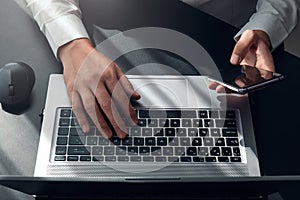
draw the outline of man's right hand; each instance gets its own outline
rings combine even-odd
[[[130,102],[130,98],[137,100],[141,97],[135,90],[122,71],[117,65],[104,55],[96,50],[88,39],[77,39],[66,44],[59,48],[58,53],[64,67],[64,78],[74,113],[82,130],[86,133],[90,131],[90,124],[88,118],[89,117],[104,137],[108,138],[112,137],[113,133],[116,133],[119,138],[123,138],[127,136],[126,129],[126,125],[135,125],[137,122],[137,117],[133,108]]]

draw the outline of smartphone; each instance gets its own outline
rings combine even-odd
[[[245,94],[255,90],[260,89],[279,81],[283,79],[284,77],[282,74],[265,70],[259,69],[255,67],[245,65],[239,66],[233,66],[232,66],[221,69],[219,69],[219,72],[208,75],[208,78],[212,81],[214,81],[220,84],[233,91],[241,94]]]

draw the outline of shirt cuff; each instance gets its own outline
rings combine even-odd
[[[49,43],[51,48],[57,59],[59,59],[58,56],[58,52],[57,52],[59,47],[73,40],[80,38],[89,38],[88,34],[82,21],[79,17],[73,14],[65,14],[61,16],[50,22],[46,23],[44,29],[44,33]]]
[[[271,45],[272,50],[276,49],[288,36],[288,32],[285,27],[280,20],[280,19],[271,14],[265,13],[257,15],[253,15],[250,19],[250,20],[233,38],[237,41],[245,30],[260,30],[266,32],[270,39]]]

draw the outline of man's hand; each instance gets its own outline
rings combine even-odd
[[[77,39],[59,48],[59,55],[64,67],[64,78],[73,109],[80,126],[85,133],[89,132],[90,128],[90,124],[88,119],[89,117],[105,138],[111,138],[114,132],[115,132],[119,138],[123,138],[127,136],[126,129],[126,124],[133,125],[137,123],[137,118],[134,110],[130,102],[131,98],[138,100],[141,96],[135,92],[131,84],[118,66],[108,58],[94,49],[91,43],[88,39]]]
[[[230,61],[234,65],[246,65],[274,72],[275,68],[272,56],[270,50],[270,41],[268,35],[264,31],[258,30],[246,30],[241,36],[237,42],[233,50]],[[209,83],[209,88],[217,91],[218,92],[225,92],[225,88],[215,82]]]

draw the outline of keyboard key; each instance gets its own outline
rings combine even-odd
[[[186,129],[184,128],[178,128],[177,131],[176,135],[179,137],[186,137],[187,136]]]
[[[190,136],[194,137],[198,136],[198,132],[197,128],[188,128],[188,136]]]
[[[61,109],[60,113],[60,117],[70,117],[71,115],[71,109]]]
[[[144,138],[140,137],[134,137],[133,141],[134,139],[134,145],[141,146],[145,145],[144,144]]]
[[[203,124],[201,119],[193,119],[193,127],[203,127]]]
[[[222,152],[222,156],[232,156],[232,151],[230,147],[223,147],[221,148]]]
[[[163,147],[163,154],[164,156],[168,156],[173,155],[173,148],[171,147]]]
[[[86,137],[84,136],[70,136],[69,139],[69,145],[85,145],[85,143]]]
[[[140,155],[150,155],[150,147],[140,147],[139,150]]]
[[[168,162],[179,162],[179,159],[181,158],[174,156],[168,156],[167,159]]]
[[[128,147],[128,155],[137,155],[138,153],[138,147]]]
[[[217,161],[216,157],[205,157],[205,161],[208,162],[217,162]]]
[[[129,162],[129,157],[127,156],[118,156],[118,159],[116,159],[120,162]]]
[[[148,127],[158,127],[158,120],[156,119],[148,119]]]
[[[230,160],[232,162],[242,162],[240,157],[231,157]]]
[[[192,158],[191,157],[183,156],[185,157],[180,157],[180,161],[183,162],[192,162]]]
[[[54,159],[56,161],[66,161],[66,156],[55,156]]]
[[[185,152],[185,148],[183,147],[175,147],[174,150],[176,152],[174,152],[176,156],[185,156],[186,155]]]
[[[96,137],[87,137],[87,145],[97,145],[98,138]]]
[[[99,140],[99,145],[109,145],[109,140],[105,139],[107,138],[100,137]]]
[[[181,113],[181,118],[196,118],[197,116],[196,115],[196,111],[192,110],[182,110]]]
[[[98,146],[96,147],[92,147],[92,155],[102,155],[103,153],[103,147]]]
[[[69,146],[68,149],[68,155],[90,155],[91,149],[90,147],[78,146],[79,147],[73,146]]]
[[[153,131],[153,135],[156,136],[164,136],[164,129],[162,128],[154,128]]]
[[[199,147],[198,150],[198,155],[201,156],[208,156],[209,154],[208,148],[206,147]]]
[[[70,119],[68,118],[60,118],[59,121],[59,126],[69,126],[70,123]]]
[[[149,137],[145,138],[145,145],[150,146],[155,146],[156,144],[156,142],[155,137]]]
[[[159,127],[169,127],[169,119],[159,119]]]
[[[107,146],[105,146],[104,149],[104,155],[114,155],[115,151],[115,147]]]
[[[187,150],[187,155],[190,156],[196,156],[197,154],[197,148],[195,147],[189,147]]]
[[[130,161],[133,162],[141,162],[142,160],[141,156],[132,156],[131,158],[130,156]]]
[[[130,131],[129,134],[131,136],[141,136],[141,128],[139,127],[133,127],[128,131]]]
[[[67,161],[78,161],[79,160],[78,156],[68,156],[67,159]]]
[[[167,158],[165,157],[155,157],[155,161],[158,162],[166,162],[167,160]]]
[[[216,124],[216,127],[226,127],[228,128],[237,127],[237,125],[235,120],[229,120],[217,119],[215,120]]]
[[[192,121],[189,119],[182,119],[182,127],[192,127]]]
[[[227,157],[218,157],[218,162],[229,162],[229,158]]]
[[[127,137],[122,140],[121,141],[122,145],[129,146],[133,145],[132,144],[132,137]]]
[[[169,139],[168,143],[169,141],[169,146],[178,146],[179,144],[179,139],[177,138],[169,138],[168,141]]]
[[[215,138],[215,146],[225,146],[225,142],[224,138]]]
[[[204,162],[205,161],[204,157],[193,157],[193,162]]]
[[[69,134],[69,128],[65,128],[59,127],[58,131],[58,135],[63,136],[61,135],[66,136]]]
[[[167,144],[167,138],[159,137],[157,139],[157,145],[160,146],[166,146]]]
[[[235,111],[233,110],[230,110],[226,111],[220,111],[220,118],[236,118]]]
[[[239,147],[235,147],[231,150],[233,150],[233,155],[236,156],[241,156],[240,150]]]
[[[206,146],[214,146],[214,143],[213,138],[203,138],[203,145]]]
[[[209,136],[209,129],[207,128],[200,128],[199,131],[199,136],[203,137],[208,136]]]
[[[208,116],[207,111],[199,111],[198,114],[199,118],[208,118]]]
[[[190,146],[191,145],[190,140],[190,138],[186,137],[181,137],[180,140],[180,145],[183,146]]]
[[[220,137],[221,135],[220,129],[216,128],[212,128],[211,130],[210,128],[210,133],[212,137]]]
[[[220,156],[221,152],[220,154],[220,148],[218,147],[212,147],[210,150],[210,155],[213,156]]]
[[[181,124],[179,119],[171,119],[170,123],[170,127],[180,127],[180,123]]]
[[[167,117],[168,118],[181,118],[182,114],[181,116],[181,111],[179,110],[168,110],[166,111]]]
[[[71,126],[79,126],[79,124],[76,118],[71,118]]]
[[[227,146],[239,146],[239,142],[238,138],[226,138],[226,142]]]
[[[151,147],[151,155],[162,155],[162,148],[160,147]]]
[[[116,155],[126,155],[127,151],[127,147],[122,147],[124,146],[120,147],[117,147],[116,150]]]
[[[202,146],[202,138],[193,138],[192,141],[192,146]]]
[[[104,156],[93,156],[92,160],[96,162],[103,162],[104,160]]]
[[[138,119],[138,121],[137,125],[141,127],[146,127],[147,126],[147,122],[146,119]]]
[[[165,131],[165,136],[168,137],[174,137],[175,135],[175,128],[166,128]]]
[[[214,127],[214,121],[211,119],[204,119],[204,127]]]
[[[222,136],[225,137],[238,137],[238,134],[237,129],[222,129]]]
[[[211,118],[215,118],[213,119],[218,118],[219,118],[219,112],[217,111],[209,111],[209,117]]]
[[[57,141],[56,144],[59,145],[67,145],[67,142],[68,138],[66,137],[57,137]]]
[[[87,161],[85,162],[90,161],[91,161],[91,156],[81,156],[80,159],[80,161]]]
[[[121,139],[117,137],[112,137],[110,140],[110,142],[114,145],[120,145],[121,143]]]
[[[55,154],[58,155],[65,155],[66,153],[66,148],[67,150],[66,146],[57,146],[56,149]]]
[[[105,161],[108,162],[115,162],[117,160],[116,156],[105,156]]]

